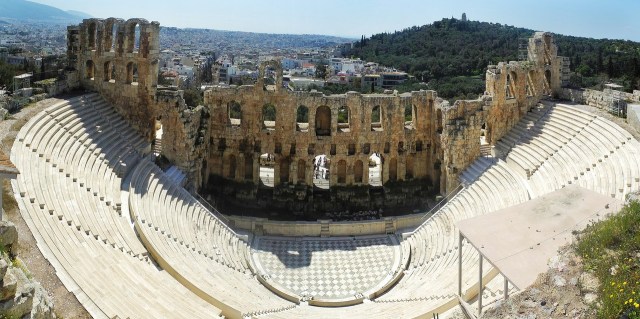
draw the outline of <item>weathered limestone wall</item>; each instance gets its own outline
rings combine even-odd
[[[584,104],[599,108],[599,109],[608,110],[612,107],[612,103],[616,100],[623,100],[629,102],[640,102],[640,90],[636,90],[632,93],[625,92],[609,89],[605,89],[601,91],[589,89],[580,89],[562,88],[561,98],[567,100],[577,103]]]
[[[411,214],[407,215],[394,217],[387,217],[383,219],[360,221],[345,221],[339,222],[327,220],[313,221],[308,222],[300,221],[289,222],[287,221],[278,221],[261,218],[234,216],[229,216],[230,223],[232,223],[234,228],[250,231],[253,233],[261,232],[262,235],[281,236],[311,236],[315,237],[326,236],[332,237],[362,235],[374,235],[385,233],[388,225],[393,225],[393,231],[413,228],[424,222],[424,214]],[[323,226],[327,227],[323,230]]]
[[[68,28],[69,45],[69,63],[75,63],[75,68],[78,72],[81,86],[98,92],[114,106],[118,112],[124,116],[133,127],[149,140],[153,138],[156,111],[154,107],[158,70],[159,42],[159,23],[140,19],[130,19],[125,21],[121,19],[110,18],[106,19],[85,19],[79,26]],[[136,34],[136,26],[139,30],[139,35]]]
[[[456,101],[453,107],[445,107],[444,123],[445,127],[442,134],[443,166],[443,174],[440,180],[440,189],[449,192],[453,191],[459,184],[457,177],[466,168],[480,155],[480,138],[483,124],[486,129],[486,142],[492,145],[503,136],[534,106],[544,97],[558,97],[561,93],[562,57],[557,57],[557,48],[550,33],[537,32],[529,41],[528,54],[528,61],[501,62],[496,65],[489,66],[486,75],[486,89],[485,94],[481,99],[473,101]]]
[[[202,179],[203,175],[201,171],[206,162],[203,160],[206,156],[208,149],[205,148],[208,137],[209,114],[208,109],[203,106],[193,107],[187,106],[183,98],[183,91],[169,89],[157,90],[156,99],[156,105],[158,112],[158,116],[163,126],[162,142],[162,154],[170,161],[180,168],[189,178],[190,183],[189,187],[202,184]]]
[[[368,181],[368,160],[373,152],[381,153],[387,163],[397,161],[397,170],[389,172],[390,165],[383,165],[383,183],[392,180],[404,180],[406,176],[406,157],[414,157],[415,167],[410,168],[414,179],[433,176],[432,154],[428,150],[435,144],[433,108],[435,92],[426,91],[400,95],[363,95],[354,92],[341,95],[324,96],[320,93],[276,92],[262,90],[259,86],[244,86],[232,88],[215,88],[205,93],[205,104],[211,108],[211,123],[208,173],[232,178],[238,181],[248,180],[258,183],[258,157],[263,153],[275,154],[275,184],[312,184],[313,159],[316,155],[325,154],[331,158],[332,166],[341,161],[346,161],[346,177],[344,182],[338,183],[338,174],[331,174],[331,185],[366,185]],[[316,116],[321,108],[330,111],[330,136],[316,134]],[[268,102],[276,107],[276,119],[273,129],[264,127],[262,119],[262,108]],[[307,132],[297,129],[296,113],[299,106],[307,106],[309,119]],[[233,102],[239,103],[243,112],[240,125],[233,125],[229,116],[229,105]],[[415,108],[416,115],[411,130],[404,127],[404,110],[406,103]],[[371,111],[374,106],[380,106],[381,113],[380,131],[371,131]],[[348,108],[350,122],[346,125],[338,125],[338,113],[341,107]],[[362,180],[354,180],[354,166],[358,160],[363,164]],[[289,166],[288,178],[282,178],[281,168]],[[245,172],[251,166],[253,174]],[[298,167],[306,169],[299,174]],[[251,165],[238,165],[250,161]],[[236,167],[234,172],[229,171],[230,167]]]
[[[68,28],[68,63],[74,66],[80,86],[98,91],[148,140],[154,139],[155,120],[159,119],[163,126],[163,155],[187,173],[191,187],[198,189],[207,184],[210,177],[246,188],[242,196],[255,197],[260,181],[260,155],[267,153],[275,157],[273,197],[305,199],[313,185],[313,158],[324,153],[331,159],[330,187],[342,188],[341,199],[367,201],[369,197],[359,195],[359,187],[367,188],[369,184],[369,156],[375,152],[383,155],[382,180],[386,201],[402,203],[411,190],[396,187],[398,182],[417,181],[431,191],[452,192],[458,185],[457,176],[480,155],[480,136],[485,130],[487,143],[493,144],[511,129],[541,98],[561,96],[563,58],[557,56],[557,49],[552,34],[537,32],[529,41],[527,61],[503,62],[488,68],[486,75],[486,93],[479,100],[458,101],[452,106],[438,97],[435,91],[424,91],[401,94],[361,94],[354,92],[339,95],[325,96],[318,92],[288,92],[282,86],[282,68],[278,62],[270,61],[262,64],[256,85],[215,87],[205,92],[205,107],[187,108],[179,91],[157,90],[159,43],[159,24],[141,19],[110,19],[86,19],[79,25]],[[263,110],[264,105],[274,105],[275,121],[265,121]],[[297,110],[305,107],[309,116],[306,123],[296,123]],[[232,119],[230,108],[237,103],[241,117]],[[411,109],[411,121],[405,121],[405,106]],[[380,122],[372,123],[373,112],[380,112]],[[265,85],[265,77],[274,77],[273,85]],[[346,123],[339,123],[338,118],[348,114]]]
[[[443,174],[440,179],[440,189],[447,190],[447,193],[455,189],[459,184],[457,177],[467,167],[480,155],[480,139],[482,127],[486,122],[489,108],[491,101],[487,99],[488,100],[456,101],[453,107],[445,108],[444,115],[444,128],[441,136],[443,148],[443,159],[442,164]]]

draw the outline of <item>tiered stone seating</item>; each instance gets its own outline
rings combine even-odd
[[[213,215],[205,211],[187,191],[177,185],[151,161],[143,160],[134,171],[131,181],[130,198],[130,208],[138,232],[155,259],[180,282],[198,293],[205,299],[219,305],[230,313],[248,315],[284,311],[296,305],[278,297],[265,287],[250,273],[246,259],[248,253],[246,244],[236,234]]]
[[[481,157],[460,175],[465,187],[400,243],[403,253],[410,251],[411,259],[404,275],[393,288],[375,300],[346,308],[327,308],[298,305],[275,295],[259,281],[249,260],[248,238],[237,234],[204,207],[179,184],[181,175],[175,170],[165,173],[143,155],[150,148],[106,102],[93,93],[58,103],[33,117],[18,134],[11,157],[22,173],[13,184],[21,210],[41,249],[69,290],[73,291],[94,317],[168,318],[255,317],[265,318],[392,317],[412,317],[446,310],[456,303],[458,240],[455,222],[499,210],[574,183],[601,193],[620,198],[640,188],[639,143],[613,123],[567,106],[542,105],[527,114],[497,145],[505,159]],[[470,244],[463,242],[463,284],[467,288],[477,285],[478,253]],[[502,296],[502,280],[494,279],[483,292],[486,304]],[[485,275],[491,275],[492,269],[485,267]]]
[[[108,107],[94,95],[86,95],[56,104],[36,116],[26,124],[18,135],[11,154],[12,160],[21,171],[18,179],[12,182],[21,211],[25,220],[36,238],[39,248],[54,267],[58,275],[67,288],[72,291],[95,318],[129,317],[134,318],[210,318],[219,317],[221,311],[203,300],[175,281],[165,272],[158,269],[146,256],[146,251],[138,240],[126,216],[121,216],[112,203],[120,200],[118,194],[113,193],[120,188],[118,175],[114,170],[120,162],[88,164],[97,161],[105,161],[100,155],[95,156],[92,147],[100,147],[108,142],[95,127],[105,125],[103,115],[109,113]],[[108,137],[119,139],[118,143],[124,145],[136,140],[132,130]],[[75,164],[61,151],[65,147],[76,150],[82,159]],[[111,193],[112,202],[108,203],[104,191]],[[82,127],[85,131],[76,137],[77,127]],[[83,170],[87,173],[80,177],[74,174]],[[106,154],[119,157],[125,149],[119,148],[121,154]],[[135,156],[122,162],[133,163]],[[84,144],[81,138],[92,143]]]
[[[556,105],[558,117],[557,121],[565,124],[565,130],[574,132],[572,138],[567,141],[546,161],[541,164],[541,170],[531,175],[530,184],[533,191],[533,196],[538,196],[570,184],[575,183],[603,194],[622,199],[631,191],[638,188],[639,169],[637,164],[628,160],[636,157],[638,150],[638,142],[632,138],[630,134],[609,121],[569,106]]]
[[[457,287],[457,232],[453,226],[457,221],[476,216],[521,203],[529,199],[574,183],[599,192],[621,198],[630,191],[639,189],[640,168],[635,160],[640,148],[640,144],[627,133],[609,121],[567,106],[543,106],[530,113],[499,143],[503,154],[507,154],[505,161],[481,157],[461,174],[461,180],[468,185],[405,240],[411,246],[412,258],[404,277],[392,291],[382,296],[377,300],[407,300],[413,296],[427,296],[438,291],[452,291],[450,287]],[[467,286],[477,283],[477,252],[464,245],[463,273],[475,274],[464,278]],[[484,292],[486,298],[500,298],[503,289],[501,282],[488,287]],[[449,287],[449,290],[438,290],[430,287]]]

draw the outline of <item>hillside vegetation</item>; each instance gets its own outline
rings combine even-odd
[[[617,318],[640,319],[640,202],[634,201],[626,206],[617,214],[602,222],[594,224],[587,228],[581,236],[577,246],[577,251],[583,259],[585,268],[595,274],[601,284],[598,294],[599,300],[599,306],[597,310],[599,318]]]
[[[492,23],[473,21],[464,21],[452,18],[438,21],[428,25],[416,26],[392,33],[380,33],[356,42],[349,55],[399,69],[414,75],[418,81],[428,82],[431,89],[436,89],[441,96],[448,98],[468,94],[480,94],[485,88],[472,78],[484,75],[487,66],[502,61],[518,60],[518,46],[527,38],[533,35],[534,30]],[[631,41],[585,38],[559,35],[555,35],[560,55],[569,57],[571,61],[571,69],[577,73],[572,77],[572,85],[579,87],[596,87],[611,79],[625,86],[625,90],[640,89],[640,43]],[[455,89],[461,82],[466,89],[474,89],[472,92]],[[463,82],[460,77],[472,77]]]

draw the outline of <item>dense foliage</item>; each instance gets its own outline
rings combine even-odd
[[[419,80],[446,89],[440,95],[449,98],[462,95],[483,93],[484,87],[480,88],[474,81],[464,81],[459,77],[478,76],[483,77],[487,66],[502,61],[517,61],[519,45],[526,44],[526,39],[534,34],[533,30],[498,24],[474,21],[464,21],[452,18],[437,21],[430,25],[416,26],[392,33],[380,33],[356,42],[349,55],[400,69],[413,75]],[[627,90],[638,89],[640,74],[640,43],[620,40],[602,40],[556,35],[560,55],[569,57],[571,61],[571,69],[577,73],[572,79],[576,86],[592,86],[610,78],[616,78]],[[445,88],[464,85],[464,90]]]
[[[183,97],[187,106],[195,107],[199,105],[202,105],[204,101],[203,93],[199,90],[195,88],[188,88],[184,90]]]

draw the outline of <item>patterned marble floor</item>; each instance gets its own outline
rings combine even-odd
[[[305,238],[255,237],[252,247],[252,259],[254,264],[260,272],[287,290],[303,297],[311,297],[325,299],[348,299],[385,284],[399,266],[400,252],[400,247],[396,238],[392,236],[378,236],[362,238],[331,238],[327,239]]]

